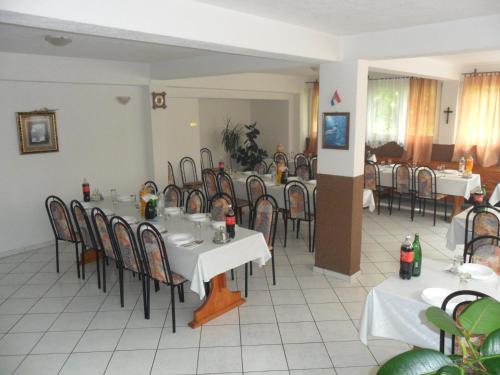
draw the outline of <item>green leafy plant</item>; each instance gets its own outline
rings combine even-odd
[[[230,164],[232,164],[232,159],[235,159],[237,154],[238,148],[240,147],[241,139],[242,127],[238,124],[233,126],[230,119],[228,117],[225,128],[222,131],[222,144],[226,153],[228,154]]]
[[[455,335],[457,340],[460,340],[461,355],[453,355],[447,356],[438,351],[427,349],[417,349],[405,352],[389,360],[378,370],[378,375],[454,375],[479,374],[500,375],[500,302],[490,298],[483,298],[469,304],[455,321],[444,311],[436,307],[431,307],[426,310],[426,316],[429,322],[447,333]],[[485,335],[486,337],[482,344],[476,343],[470,338],[475,335]]]
[[[244,125],[246,131],[245,135],[246,139],[244,142],[244,147],[239,147],[237,151],[236,158],[237,162],[247,170],[253,170],[256,164],[262,161],[267,156],[267,152],[259,147],[256,141],[257,138],[260,133],[256,126],[257,126],[256,121],[252,124],[248,125]]]

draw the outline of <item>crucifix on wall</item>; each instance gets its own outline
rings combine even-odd
[[[449,122],[449,118],[450,114],[454,113],[453,112],[450,108],[449,105],[445,111],[443,111],[446,115],[446,124],[450,123]]]

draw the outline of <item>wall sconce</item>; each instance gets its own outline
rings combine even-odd
[[[124,105],[128,104],[129,100],[130,102],[131,97],[129,96],[117,96],[116,98],[118,102]]]
[[[188,125],[192,128],[196,128],[198,126],[197,122],[192,122]]]

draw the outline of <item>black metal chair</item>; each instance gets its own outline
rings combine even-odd
[[[213,162],[212,155],[211,151],[207,148],[204,148],[200,149],[200,157],[201,167],[202,171],[206,169],[213,169],[214,167]]]
[[[63,241],[73,243],[75,246],[77,273],[79,279],[80,277],[80,262],[79,258],[78,245],[81,241],[79,236],[73,225],[67,206],[59,197],[52,195],[46,198],[45,202],[45,206],[54,235],[55,239],[56,261],[56,270],[59,274],[59,241]]]
[[[451,315],[453,320],[457,319],[461,312],[472,302],[479,299],[488,297],[489,296],[481,292],[470,290],[461,290],[452,293],[445,298],[441,306],[442,311],[446,311],[449,303],[457,297],[460,297],[460,302],[454,308]],[[445,340],[446,334],[444,330],[440,330],[440,352],[444,354],[445,352]],[[451,354],[453,355],[455,352],[455,335],[451,335]],[[467,296],[471,297],[469,301],[463,301],[463,296]]]
[[[190,157],[185,156],[180,161],[180,165],[181,177],[183,185],[183,188],[188,189],[198,189],[202,186],[202,182],[198,180],[197,170],[195,161]]]
[[[249,204],[250,210],[249,219],[249,223],[252,223],[252,218],[254,206],[255,203],[260,196],[267,194],[267,189],[265,184],[263,180],[259,177],[255,175],[250,175],[246,180],[246,186],[247,200]]]
[[[204,186],[205,192],[207,199],[208,202],[210,202],[213,196],[219,192],[219,186],[217,180],[217,176],[214,170],[212,169],[204,169],[202,172],[202,179]]]
[[[171,163],[168,160],[168,164],[167,179],[168,185],[177,185],[176,183],[174,171]]]
[[[471,240],[479,236],[483,236],[487,235],[494,236],[500,236],[500,210],[494,207],[490,206],[486,206],[483,210],[476,212],[472,209],[467,213],[465,223],[466,223],[465,230],[465,237],[464,244],[468,244],[469,240],[469,230],[471,233]],[[472,221],[472,229],[470,229],[470,224]]]
[[[310,171],[309,166],[305,165],[300,165],[296,167],[295,171],[295,175],[300,179],[304,181],[308,181],[310,178]]]
[[[146,188],[150,190],[151,193],[157,195],[159,190],[155,182],[151,180],[148,180],[143,184]]]
[[[137,245],[133,231],[129,224],[122,217],[114,216],[110,221],[110,226],[113,240],[116,245],[117,255],[119,275],[120,299],[121,307],[124,307],[124,279],[123,271],[126,270],[131,271],[134,275],[138,274],[141,279],[143,292],[143,300],[144,314],[146,319],[149,319],[149,316],[147,306],[145,275],[139,249]]]
[[[381,199],[383,190],[380,184],[380,171],[378,165],[371,162],[367,162],[364,167],[364,187],[373,191],[377,199],[377,210],[379,216],[380,212]]]
[[[402,196],[407,195],[410,199],[410,206],[413,207],[414,201],[414,188],[413,184],[412,171],[410,165],[406,163],[399,164],[395,164],[392,169],[392,188],[390,191],[389,208],[389,212],[392,216],[392,212],[394,200],[394,195],[397,194],[398,196],[398,211],[401,207]],[[411,209],[410,212],[411,215]]]
[[[246,200],[237,198],[235,192],[233,182],[231,176],[225,172],[222,173],[217,174],[218,191],[226,194],[232,197],[233,205],[233,209],[237,215],[238,221],[241,225],[243,214],[243,207],[250,207],[250,203]]]
[[[206,209],[206,203],[205,198],[202,191],[197,189],[193,189],[195,190],[191,190],[187,197],[185,205],[185,212],[188,214],[200,213],[204,213]]]
[[[234,209],[235,203],[231,195],[221,192],[219,192],[213,196],[211,201],[209,203],[208,210],[211,214],[212,220],[217,221],[225,221],[225,217],[229,209],[229,206],[232,206],[233,211],[237,218],[238,214],[237,211]]]
[[[425,216],[426,204],[428,200],[433,202],[434,215],[433,218],[433,225],[435,226],[436,221],[437,205],[437,200],[444,200],[445,208],[445,214],[444,219],[447,220],[447,195],[443,194],[437,193],[437,186],[436,175],[433,169],[427,166],[423,166],[416,169],[414,175],[414,181],[413,183],[415,191],[414,200],[411,217],[413,221],[416,203],[417,199],[419,202],[419,206],[422,210],[422,216]]]
[[[165,207],[182,207],[183,205],[182,197],[182,193],[179,187],[173,184],[168,184],[163,191]]]
[[[311,179],[317,179],[317,157],[312,157],[310,161],[310,165],[311,173],[310,171]]]
[[[269,174],[273,172],[273,171],[276,172],[277,167],[275,162],[274,161],[270,163],[267,169],[267,174]]]
[[[288,159],[286,153],[278,151],[273,155],[273,160],[276,165],[279,165],[281,161],[287,167],[289,166]]]
[[[266,241],[268,248],[271,253],[273,285],[276,285],[275,266],[275,256],[274,258],[275,250],[274,245],[276,233],[278,214],[279,214],[277,202],[271,195],[265,194],[259,197],[255,202],[253,209],[252,222],[250,227],[254,230],[262,233]],[[245,265],[245,296],[248,296],[248,262]]]
[[[99,289],[101,288],[99,254],[99,249],[96,242],[91,224],[85,209],[79,201],[74,200],[70,202],[70,207],[76,227],[82,242],[81,261],[81,271],[82,279],[85,279],[85,253],[92,251],[95,253],[96,259],[96,269]]]
[[[267,173],[268,168],[267,163],[263,160],[257,163],[256,163],[253,169],[253,171],[260,175],[263,175]]]
[[[466,264],[468,256],[468,263],[476,263],[488,266],[494,270],[500,276],[500,247],[499,249],[500,241],[500,236],[486,235],[476,237],[467,243],[464,248],[463,259]]]
[[[114,243],[108,219],[105,213],[99,207],[94,207],[91,212],[91,218],[97,244],[102,256],[102,278],[103,292],[106,292],[106,265],[108,260],[111,259],[116,264],[118,264],[120,255],[117,252],[115,243]]]
[[[295,155],[294,160],[294,170],[296,171],[299,166],[306,166],[309,171],[309,169],[310,167],[308,158],[302,153],[299,153]],[[295,175],[297,175],[296,172]]]
[[[184,284],[187,280],[181,276],[171,271],[165,244],[161,235],[155,227],[147,222],[142,222],[137,229],[137,236],[141,254],[144,271],[145,281],[145,306],[146,310],[145,314],[149,319],[150,313],[150,278],[156,282],[160,282],[170,286],[171,307],[172,317],[172,329],[175,334],[176,330],[175,309],[175,289],[177,289],[180,302],[184,302]]]
[[[308,223],[309,234],[308,239],[308,246],[309,252],[312,252],[311,225],[314,218],[310,210],[310,202],[309,193],[305,185],[299,181],[289,181],[284,187],[284,200],[285,204],[284,223],[285,232],[284,247],[286,247],[287,239],[287,234],[288,220],[291,220],[294,225],[297,220],[296,231],[296,238],[298,238],[300,231],[300,224],[303,220]]]

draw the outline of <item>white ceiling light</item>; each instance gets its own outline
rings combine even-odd
[[[54,46],[61,47],[65,46],[71,43],[72,41],[72,39],[68,37],[62,36],[60,36],[46,35],[44,38],[47,42]]]

